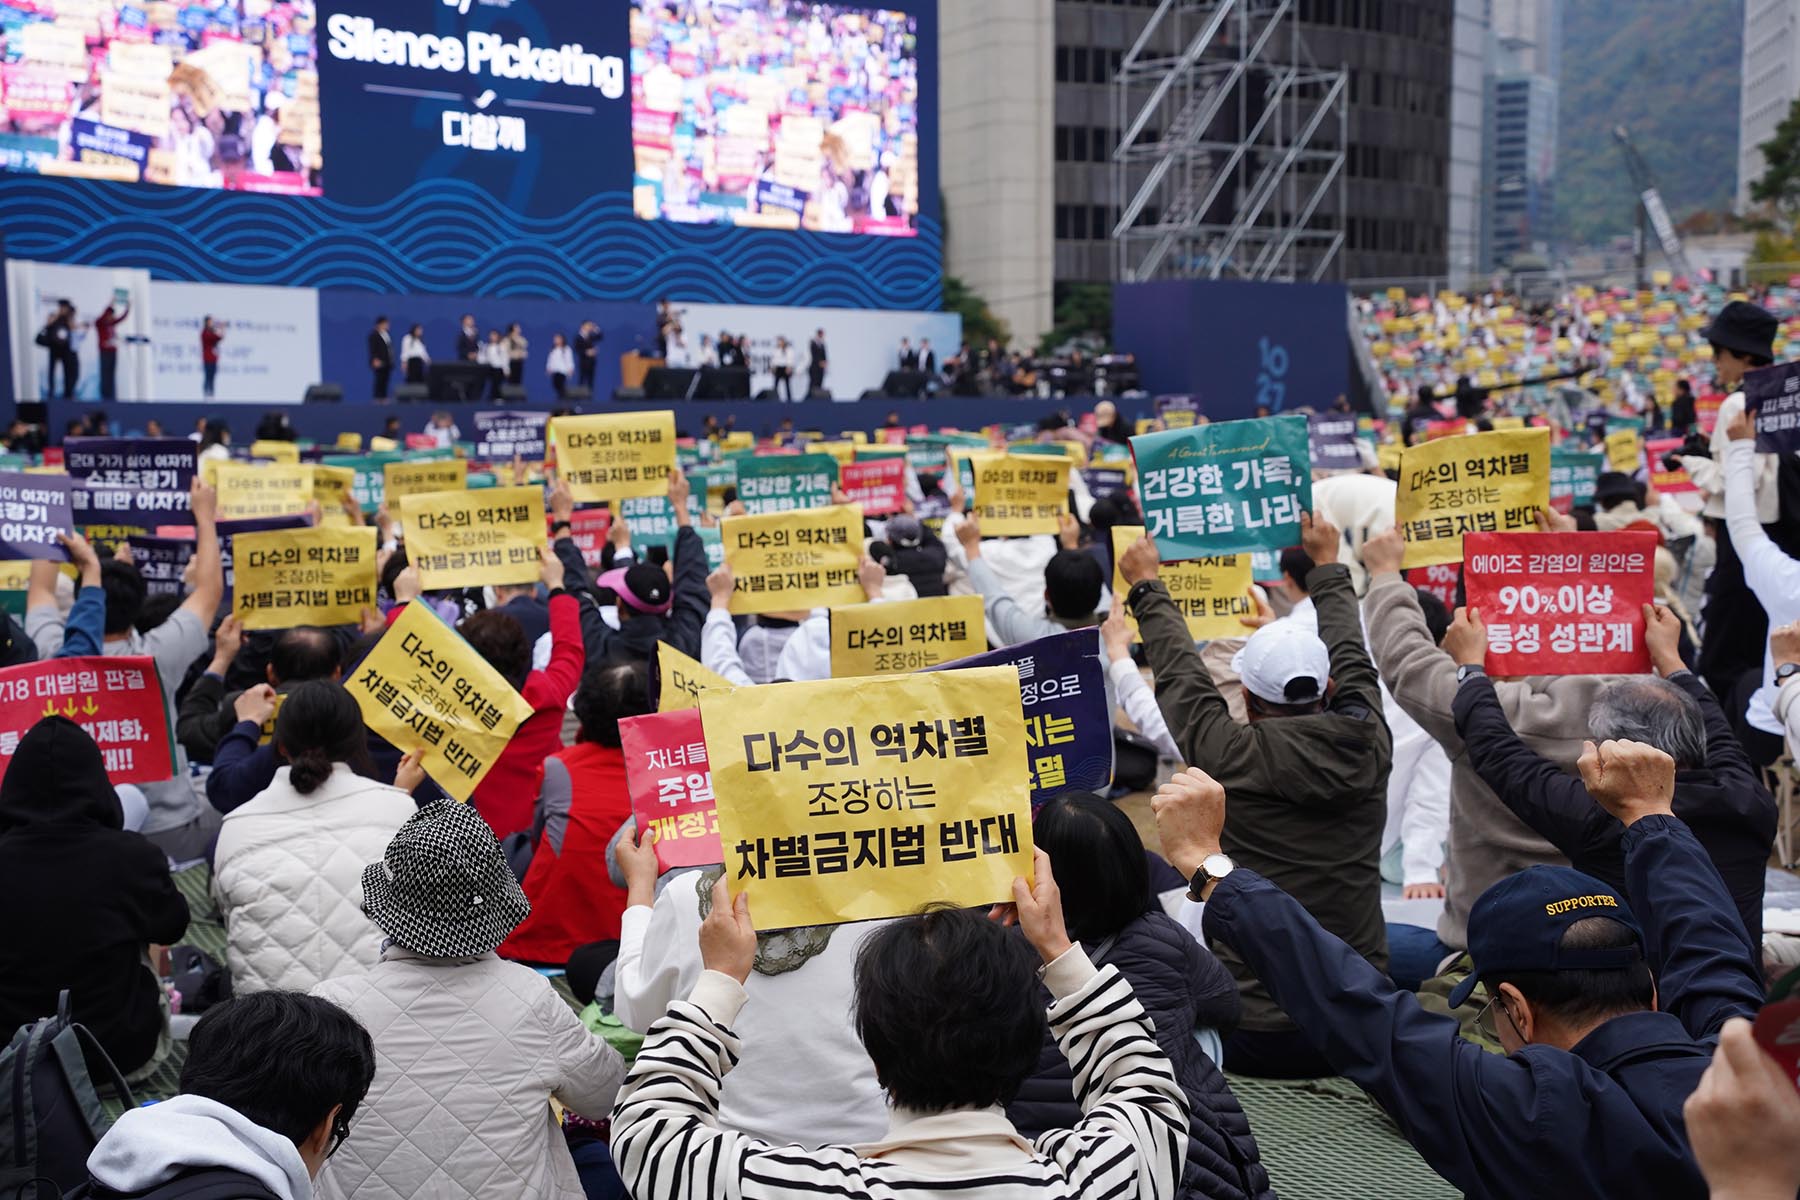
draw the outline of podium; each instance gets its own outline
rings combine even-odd
[[[620,362],[621,387],[625,389],[643,389],[645,377],[651,369],[664,367],[665,360],[642,355],[634,350],[621,355]]]

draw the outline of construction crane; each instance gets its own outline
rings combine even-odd
[[[1626,126],[1615,126],[1613,134],[1621,149],[1638,195],[1634,241],[1636,285],[1640,291],[1646,288],[1646,255],[1649,230],[1653,230],[1671,267],[1677,275],[1691,277],[1692,273],[1681,241],[1674,227],[1647,165],[1633,143]]]

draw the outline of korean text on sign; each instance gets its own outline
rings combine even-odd
[[[725,558],[735,577],[730,609],[734,614],[772,612],[858,603],[866,598],[857,577],[863,549],[861,509],[854,505],[842,505],[783,513],[725,518],[720,527]]]
[[[832,677],[905,673],[959,659],[987,649],[983,598],[978,595],[930,597],[891,603],[868,603],[830,609],[830,660]]]
[[[730,690],[734,684],[687,655],[664,642],[658,642],[655,651],[659,683],[658,710],[663,712],[696,708],[702,695],[709,692]]]
[[[21,738],[41,719],[60,715],[80,725],[99,746],[108,775],[115,784],[154,782],[172,777],[174,756],[165,698],[155,662],[151,657],[98,656],[54,659],[0,670],[0,773],[9,764]]]
[[[1764,453],[1789,453],[1800,449],[1800,362],[1788,362],[1748,372],[1742,382],[1746,411],[1753,414],[1757,451]]]
[[[937,901],[970,907],[1006,899],[1014,877],[1030,876],[1031,842],[1025,731],[1017,670],[999,667],[909,675],[781,684],[702,696],[701,711],[717,800],[726,878],[733,892],[748,891],[759,929],[835,923],[900,915]]]
[[[548,414],[518,410],[477,411],[473,418],[475,433],[475,456],[479,461],[499,463],[509,462],[516,456],[525,462],[540,463],[545,455]]]
[[[1552,448],[1550,460],[1551,478],[1549,491],[1551,507],[1560,512],[1567,513],[1574,507],[1584,507],[1593,505],[1599,475],[1606,469],[1606,455],[1602,452],[1583,452]]]
[[[699,708],[688,708],[620,720],[619,731],[631,809],[639,830],[654,832],[659,871],[723,862],[714,794]]]
[[[1489,636],[1486,669],[1495,675],[1539,675],[1643,673],[1650,668],[1642,606],[1654,598],[1653,564],[1658,538],[1652,531],[1474,534],[1465,538],[1465,587],[1468,605],[1479,608]]]
[[[221,520],[262,518],[299,514],[306,510],[313,497],[311,465],[277,464],[258,465],[218,462],[214,472],[218,492],[217,515]]]
[[[1403,453],[1396,499],[1396,523],[1406,539],[1405,568],[1463,561],[1463,534],[1530,531],[1536,529],[1536,510],[1549,506],[1550,431],[1546,429],[1489,432],[1446,438],[1407,448]]]
[[[70,475],[80,485],[70,493],[76,522],[86,528],[90,541],[111,546],[129,536],[146,534],[159,525],[190,517],[189,492],[197,462],[195,444],[185,438],[133,439],[71,438],[64,442],[65,465]]]
[[[841,469],[841,487],[849,502],[859,504],[869,516],[884,516],[901,511],[905,506],[907,461],[904,455],[889,455],[845,465]]]
[[[418,570],[422,586],[428,590],[535,582],[541,573],[545,523],[542,488],[527,486],[463,491],[440,491],[406,496],[400,505],[409,561]]]
[[[18,472],[2,472],[0,476],[0,558],[67,561],[67,556],[56,536],[72,532],[71,482],[66,478]]]
[[[585,508],[572,511],[570,527],[564,535],[570,538],[581,552],[584,562],[597,571],[602,567],[604,560],[603,553],[611,527],[612,517],[610,510],[603,508]]]
[[[1019,455],[1008,455],[975,460],[973,508],[985,537],[1057,533],[1060,517],[1067,512],[1070,460],[1059,457]]]
[[[663,494],[668,487],[668,473],[676,467],[674,413],[665,411],[560,417],[550,421],[559,474],[568,482],[575,500],[582,503]]]
[[[1250,592],[1253,582],[1252,555],[1245,554],[1198,558],[1162,565],[1158,576],[1186,621],[1189,634],[1195,640],[1246,636],[1250,631],[1241,621],[1256,614],[1256,608]],[[1112,585],[1115,594],[1123,598],[1131,591],[1117,567],[1125,550],[1146,532],[1142,526],[1114,526],[1111,532],[1115,570]],[[1125,618],[1136,639],[1138,635],[1136,619],[1127,612]]]
[[[345,528],[312,527],[303,529],[234,535],[233,542],[234,591],[233,608],[246,630],[284,629],[302,625],[325,626],[357,623],[363,610],[376,608],[376,530],[367,527]]]
[[[1300,516],[1312,506],[1308,421],[1302,414],[1279,417],[1233,421],[1145,435],[1131,438],[1145,523],[1164,563],[1257,550],[1279,550],[1300,542]]]
[[[414,495],[464,490],[467,482],[467,463],[458,459],[444,459],[435,461],[415,462],[392,462],[384,464],[384,498],[391,511],[402,498]]]
[[[1685,440],[1681,438],[1647,439],[1645,446],[1650,485],[1658,493],[1673,495],[1698,492],[1698,488],[1685,468],[1678,465],[1673,469],[1666,467],[1663,460],[1671,455],[1679,455]]]
[[[466,802],[531,710],[525,700],[464,639],[423,604],[411,602],[391,624],[371,652],[345,680],[369,728],[403,750],[421,750],[425,772],[451,796]]]
[[[829,505],[838,479],[838,463],[829,454],[747,456],[736,463],[737,495],[747,513],[756,514],[791,511]]]

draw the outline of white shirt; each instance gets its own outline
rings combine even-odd
[[[423,340],[409,333],[403,336],[400,358],[404,362],[417,359],[429,363],[430,357]]]
[[[552,375],[560,374],[565,375],[570,375],[574,373],[575,361],[572,347],[565,345],[552,347],[549,352],[547,362],[547,372]]]
[[[1758,519],[1756,487],[1760,456],[1755,452],[1753,439],[1730,441],[1725,458],[1725,515],[1732,544],[1742,561],[1745,580],[1767,614],[1771,629],[1800,619],[1800,560],[1792,559],[1770,540]],[[1773,658],[1765,644],[1763,685],[1750,698],[1745,718],[1750,726],[1780,736],[1785,730],[1775,714],[1776,689]]]

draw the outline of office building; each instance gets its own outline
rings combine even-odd
[[[1763,173],[1764,163],[1759,146],[1770,139],[1800,93],[1800,0],[1745,0],[1740,101],[1736,201],[1739,212],[1750,206],[1750,187]]]

